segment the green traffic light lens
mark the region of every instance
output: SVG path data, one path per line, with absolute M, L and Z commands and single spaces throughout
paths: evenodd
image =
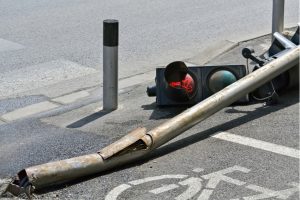
M 236 81 L 237 81 L 237 79 L 235 75 L 231 72 L 227 70 L 220 70 L 213 73 L 212 74 L 209 78 L 208 81 L 208 86 L 211 92 L 214 93 L 218 92 L 219 91 Z

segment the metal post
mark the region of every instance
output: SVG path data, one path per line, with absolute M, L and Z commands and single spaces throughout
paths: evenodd
M 282 33 L 284 28 L 284 6 L 285 0 L 273 0 L 273 5 L 272 22 L 272 35 L 275 33 L 276 32 Z M 273 35 L 272 38 L 273 36 L 273 40 L 274 39 Z
M 114 110 L 118 108 L 118 20 L 108 19 L 103 21 L 103 110 Z

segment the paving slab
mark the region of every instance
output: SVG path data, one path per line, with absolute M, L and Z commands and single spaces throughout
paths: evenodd
M 85 91 L 80 91 L 78 92 L 73 93 L 66 95 L 62 96 L 52 99 L 52 101 L 57 102 L 63 104 L 69 104 L 74 102 L 85 97 L 89 96 L 90 94 L 89 92 Z
M 31 105 L 21 108 L 15 110 L 4 114 L 4 115 L 1 116 L 1 118 L 7 121 L 12 121 L 26 117 L 36 114 L 53 109 L 59 107 L 59 105 L 48 101 L 44 101 L 39 103 Z
M 0 86 L 0 99 L 6 98 L 12 95 L 17 94 L 30 90 L 36 89 L 54 84 L 63 81 L 76 78 L 82 76 L 98 72 L 94 69 L 88 68 L 67 60 L 61 60 L 56 60 L 35 65 L 26 67 L 20 69 L 2 73 L 0 74 L 0 78 L 3 82 Z M 23 75 L 26 74 L 26 76 Z
M 10 112 L 17 109 L 22 108 L 26 106 L 42 102 L 43 101 L 47 101 L 48 99 L 48 98 L 42 95 L 34 95 L 30 96 L 27 96 L 15 98 L 9 98 L 0 100 L 0 115 Z

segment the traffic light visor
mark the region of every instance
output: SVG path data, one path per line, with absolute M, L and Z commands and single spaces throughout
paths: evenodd
M 181 81 L 171 82 L 170 81 L 169 85 L 174 88 L 183 89 L 188 93 L 190 94 L 193 93 L 193 92 L 195 88 L 195 83 L 191 75 L 187 74 L 186 75 Z
M 188 69 L 184 62 L 180 61 L 175 61 L 177 62 L 173 62 L 166 66 L 164 74 L 166 82 L 167 82 L 167 95 L 173 100 L 177 102 L 182 102 L 187 101 L 191 99 L 196 95 L 197 91 L 197 79 L 195 75 L 190 71 Z

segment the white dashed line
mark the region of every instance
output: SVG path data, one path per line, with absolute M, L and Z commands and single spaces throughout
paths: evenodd
M 31 115 L 36 114 L 53 109 L 59 107 L 59 105 L 52 103 L 48 101 L 43 101 L 45 102 L 42 102 L 24 107 L 19 109 L 17 109 L 11 112 L 9 112 L 1 116 L 4 120 L 11 121 L 26 117 Z
M 295 158 L 299 159 L 300 157 L 300 152 L 299 150 L 283 146 L 267 142 L 251 138 L 233 134 L 225 132 L 221 132 L 213 136 L 212 137 L 231 142 L 240 144 L 267 151 Z

